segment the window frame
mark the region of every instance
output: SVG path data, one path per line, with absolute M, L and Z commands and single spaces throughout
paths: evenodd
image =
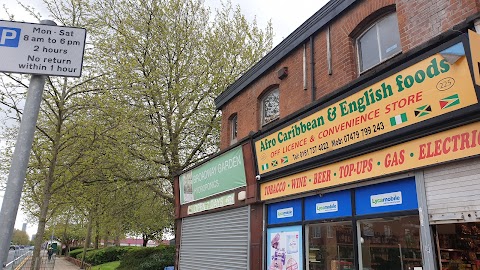
M 238 140 L 238 114 L 236 113 L 232 115 L 229 120 L 230 134 L 230 143 L 231 145 L 237 142 Z
M 396 11 L 394 11 L 383 15 L 376 20 L 372 23 L 363 31 L 355 39 L 355 43 L 357 59 L 357 66 L 359 74 L 365 73 L 370 70 L 384 62 L 402 53 L 402 49 L 400 37 L 400 33 L 398 30 L 399 42 L 399 47 L 400 47 L 399 51 L 386 58 L 382 59 L 381 54 L 381 45 L 380 41 L 381 41 L 379 33 L 379 29 L 378 27 L 379 23 L 386 19 L 390 16 L 395 15 L 397 18 L 397 26 L 398 24 L 398 17 Z M 363 70 L 361 69 L 362 61 L 359 42 L 361 38 L 365 36 L 366 33 L 376 26 L 376 38 L 378 49 L 378 53 L 380 61 L 370 67 Z
M 279 119 L 280 117 L 280 93 L 279 88 L 280 87 L 276 86 L 271 88 L 263 94 L 261 99 L 260 100 L 260 108 L 261 112 L 260 114 L 261 120 L 260 118 L 261 127 L 262 127 Z M 278 104 L 277 102 L 278 109 L 278 113 L 275 118 L 274 118 L 267 122 L 265 119 L 265 100 L 275 92 L 277 92 L 278 98 Z

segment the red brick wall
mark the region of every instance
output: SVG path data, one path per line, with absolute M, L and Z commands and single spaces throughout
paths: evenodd
M 480 0 L 365 0 L 352 6 L 330 24 L 330 36 L 332 59 L 332 74 L 328 75 L 326 40 L 327 28 L 321 29 L 314 37 L 316 100 L 343 86 L 358 77 L 358 66 L 354 39 L 370 24 L 388 11 L 396 8 L 399 25 L 402 51 L 406 52 L 442 33 L 465 20 L 469 16 L 480 11 Z M 307 90 L 303 90 L 303 44 L 241 93 L 222 108 L 221 150 L 230 145 L 229 126 L 229 118 L 233 113 L 238 113 L 238 139 L 246 137 L 250 131 L 257 132 L 260 128 L 260 108 L 259 99 L 269 86 L 278 84 L 280 91 L 280 118 L 285 117 L 311 103 L 311 70 L 310 45 L 307 39 Z M 277 78 L 277 70 L 285 65 L 289 70 L 289 76 L 282 80 Z
M 284 117 L 303 107 L 311 102 L 310 78 L 309 67 L 307 74 L 308 90 L 303 90 L 303 46 L 298 47 L 300 48 L 278 63 L 261 78 L 254 82 L 248 89 L 232 100 L 222 108 L 221 150 L 230 146 L 229 119 L 232 114 L 237 113 L 238 125 L 237 135 L 239 139 L 246 137 L 250 131 L 258 131 L 260 127 L 260 99 L 265 92 L 269 90 L 271 86 L 278 85 L 279 89 L 280 107 L 280 118 Z M 288 67 L 288 76 L 282 80 L 278 79 L 277 72 L 281 67 Z M 307 43 L 307 64 L 310 64 L 310 51 Z
M 315 38 L 315 64 L 316 68 L 315 73 L 317 93 L 316 95 L 317 99 L 347 84 L 358 76 L 358 64 L 356 60 L 356 54 L 355 43 L 352 34 L 354 30 L 363 32 L 365 29 L 357 27 L 366 21 L 371 14 L 386 7 L 395 4 L 395 0 L 370 0 L 361 2 L 348 10 L 330 25 L 330 37 L 332 64 L 332 74 L 328 75 L 327 56 L 327 32 L 324 28 Z
M 463 21 L 469 16 L 474 14 L 480 11 L 480 0 L 439 0 L 435 1 L 425 0 L 397 0 L 397 10 L 401 40 L 403 51 L 407 51 L 450 29 Z

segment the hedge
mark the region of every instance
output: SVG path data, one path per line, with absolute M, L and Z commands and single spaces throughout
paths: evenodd
M 115 261 L 117 261 L 121 260 L 124 254 L 133 250 L 139 249 L 141 247 L 128 246 L 126 247 L 109 247 L 96 250 L 91 250 L 87 252 L 85 258 L 85 262 L 89 263 L 93 265 L 97 265 Z
M 157 247 L 143 247 L 135 250 L 131 250 L 125 254 L 121 260 L 120 266 L 116 270 L 153 270 L 164 269 L 165 267 L 174 265 L 175 255 L 175 246 L 159 246 Z
M 71 250 L 69 254 L 69 256 L 74 258 L 81 259 L 82 254 L 83 252 L 83 248 L 78 248 L 80 249 Z M 93 248 L 89 248 L 88 247 L 87 252 L 91 250 L 93 250 Z

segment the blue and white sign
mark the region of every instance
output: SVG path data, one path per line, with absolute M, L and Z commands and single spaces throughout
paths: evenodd
M 415 179 L 412 178 L 405 179 L 382 183 L 358 188 L 355 190 L 356 210 L 357 215 L 363 215 L 385 213 L 399 211 L 414 210 L 418 209 L 417 197 Z
M 395 192 L 380 194 L 370 196 L 370 199 L 371 207 L 380 207 L 392 205 L 402 204 L 402 194 L 400 191 L 396 192 Z
M 277 218 L 281 219 L 282 218 L 294 217 L 293 216 L 294 211 L 293 207 L 289 207 L 289 208 L 278 209 L 277 212 Z
M 19 28 L 0 27 L 0 46 L 11 47 L 18 47 L 19 43 L 21 29 Z
M 0 66 L 0 72 L 59 76 L 72 77 L 80 77 L 81 75 L 86 35 L 86 30 L 82 28 L 76 28 L 38 24 L 7 21 L 0 20 L 0 53 L 1 57 Z
M 267 220 L 269 225 L 296 222 L 302 221 L 302 199 L 296 199 L 292 200 L 267 205 Z
M 338 210 L 338 201 L 331 201 L 329 202 L 317 203 L 316 206 L 316 212 L 317 214 L 333 212 L 337 212 Z
M 348 217 L 352 215 L 352 204 L 351 202 L 352 192 L 349 190 L 342 191 L 312 196 L 305 198 L 304 204 L 305 212 L 305 220 L 316 220 L 336 218 L 343 217 Z

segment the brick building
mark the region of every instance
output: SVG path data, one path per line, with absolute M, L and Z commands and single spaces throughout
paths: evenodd
M 480 130 L 478 97 L 480 93 L 480 3 L 476 0 L 413 1 L 409 0 L 331 0 L 227 89 L 215 100 L 217 108 L 222 111 L 221 154 L 181 175 L 176 183 L 177 269 L 329 269 L 480 269 L 480 202 L 476 199 L 480 193 Z

